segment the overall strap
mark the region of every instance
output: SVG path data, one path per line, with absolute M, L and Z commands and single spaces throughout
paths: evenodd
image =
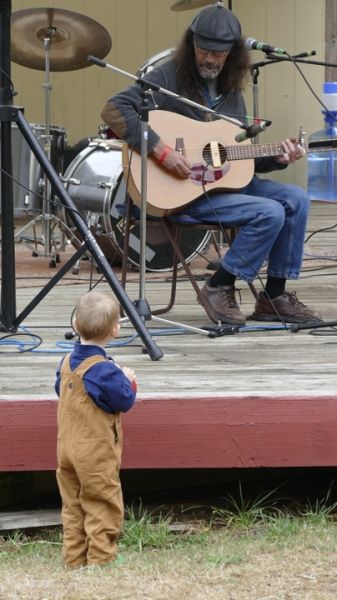
M 73 373 L 75 373 L 80 376 L 83 377 L 84 375 L 92 366 L 101 362 L 106 362 L 106 358 L 103 356 L 95 355 L 97 356 L 93 356 L 89 357 L 81 362 L 76 369 L 74 369 Z

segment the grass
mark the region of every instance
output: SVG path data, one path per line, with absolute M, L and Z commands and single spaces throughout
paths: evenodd
M 61 558 L 62 533 L 60 528 L 45 529 L 34 532 L 15 532 L 0 538 L 0 600 L 97 600 L 206 600 L 332 600 L 337 598 L 337 526 L 335 520 L 336 503 L 332 503 L 330 491 L 324 498 L 293 505 L 280 507 L 275 492 L 268 492 L 251 500 L 246 498 L 240 485 L 237 495 L 224 497 L 218 506 L 201 509 L 202 519 L 198 519 L 198 510 L 181 508 L 178 512 L 164 508 L 152 512 L 142 505 L 127 507 L 124 531 L 120 541 L 120 550 L 124 561 L 114 568 L 89 570 L 85 569 L 69 572 L 64 569 Z
M 170 529 L 170 525 L 172 520 L 170 513 L 162 514 L 161 511 L 157 517 L 154 513 L 141 506 L 136 509 L 132 506 L 126 508 L 125 521 L 123 534 L 120 544 L 120 550 L 136 550 L 141 554 L 146 548 L 162 548 L 169 547 L 175 542 L 174 537 Z
M 231 526 L 241 530 L 249 530 L 254 528 L 259 522 L 264 521 L 269 515 L 273 513 L 276 501 L 271 501 L 272 496 L 276 494 L 276 490 L 272 490 L 264 494 L 261 494 L 255 498 L 245 498 L 243 491 L 241 481 L 239 484 L 239 493 L 237 498 L 231 494 L 225 499 L 226 507 L 217 507 L 213 508 L 213 518 L 215 524 L 228 527 Z

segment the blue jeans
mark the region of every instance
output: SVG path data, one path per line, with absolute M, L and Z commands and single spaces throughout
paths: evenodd
M 176 213 L 174 220 L 184 220 L 185 216 L 195 222 L 220 223 L 230 227 L 240 227 L 232 244 L 221 261 L 223 268 L 245 281 L 252 281 L 258 273 L 264 262 L 268 259 L 268 275 L 279 278 L 290 279 L 298 279 L 301 268 L 306 227 L 310 204 L 310 199 L 304 190 L 294 185 L 284 184 L 254 176 L 251 182 L 241 191 L 214 193 L 208 197 L 203 196 L 186 208 L 183 213 Z

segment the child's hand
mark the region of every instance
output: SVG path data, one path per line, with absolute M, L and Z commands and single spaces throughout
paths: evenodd
M 131 382 L 133 381 L 137 381 L 136 373 L 135 372 L 132 368 L 126 367 L 122 367 L 122 370 L 125 375 Z

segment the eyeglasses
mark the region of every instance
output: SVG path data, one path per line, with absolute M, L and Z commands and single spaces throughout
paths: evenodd
M 229 54 L 229 50 L 220 51 L 210 50 L 204 49 L 199 47 L 195 45 L 195 49 L 199 55 L 205 57 L 209 54 L 211 54 L 216 58 L 222 58 Z

